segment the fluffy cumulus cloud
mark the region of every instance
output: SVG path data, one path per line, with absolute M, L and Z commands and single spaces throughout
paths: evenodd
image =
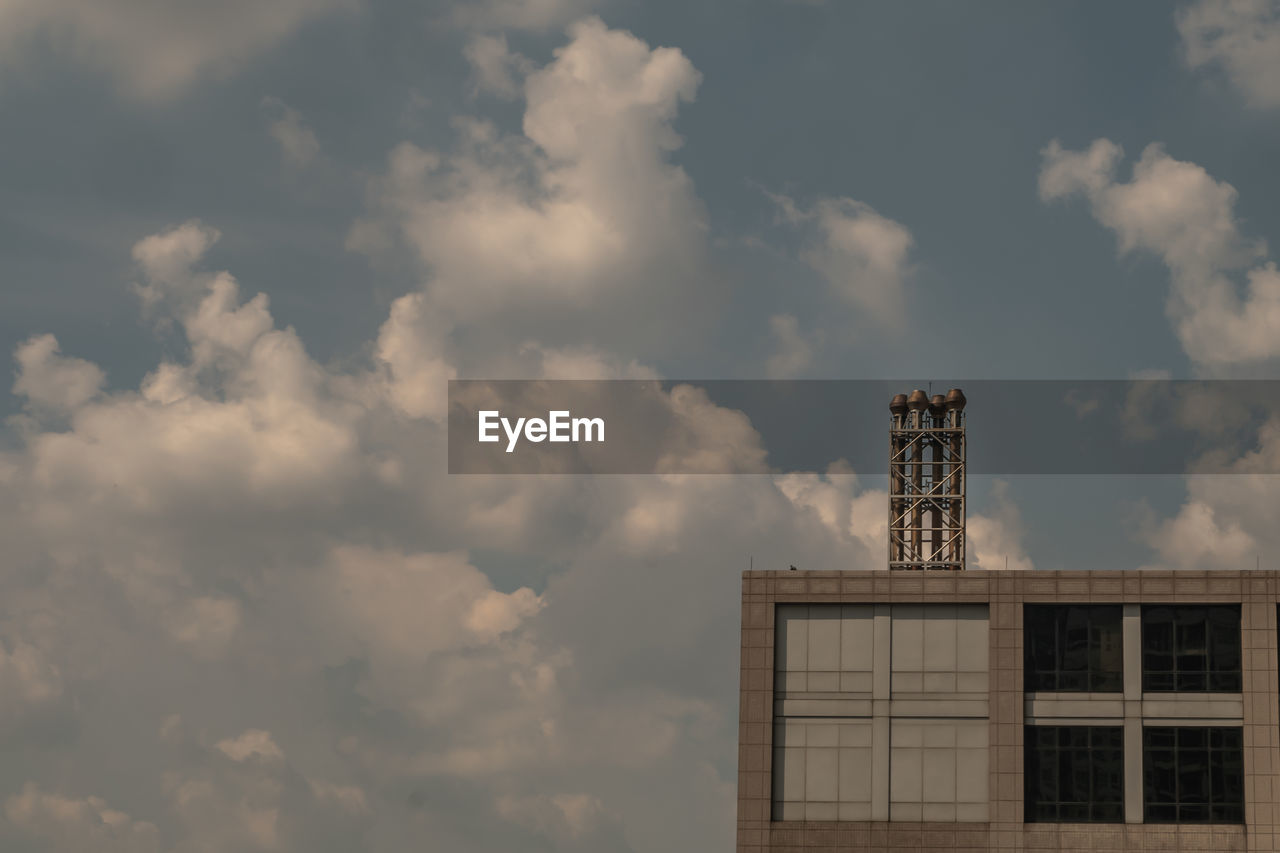
M 1185 61 L 1192 68 L 1219 68 L 1252 106 L 1259 108 L 1274 108 L 1280 105 L 1280 3 L 1275 0 L 1198 0 L 1177 11 L 1176 22 L 1183 44 Z
M 1263 241 L 1245 236 L 1235 215 L 1236 189 L 1212 177 L 1202 166 L 1173 158 L 1159 145 L 1148 146 L 1134 166 L 1132 178 L 1126 183 L 1115 176 L 1123 151 L 1111 141 L 1101 138 L 1082 151 L 1068 151 L 1054 141 L 1045 151 L 1039 186 L 1044 201 L 1080 195 L 1088 199 L 1095 219 L 1116 233 L 1122 252 L 1143 251 L 1157 255 L 1171 272 L 1171 289 L 1166 311 L 1195 369 L 1211 375 L 1274 365 L 1280 351 L 1280 277 Z M 1279 544 L 1266 509 L 1280 499 L 1268 476 L 1196 476 L 1188 480 L 1187 500 L 1173 516 L 1160 520 L 1148 511 L 1139 515 L 1138 537 L 1153 549 L 1153 566 L 1181 569 L 1250 568 Z M 1192 389 L 1167 402 L 1177 422 L 1200 433 L 1215 448 L 1247 414 L 1238 398 L 1208 389 Z M 1273 418 L 1264 424 L 1245 453 L 1224 445 L 1210 451 L 1216 465 L 1243 475 L 1257 475 L 1271 469 L 1280 453 L 1280 427 Z M 1182 19 L 1204 21 L 1209 14 L 1237 15 L 1249 4 L 1225 4 L 1216 12 L 1200 7 Z M 1139 388 L 1129 404 L 1135 414 L 1158 400 L 1149 398 L 1159 387 Z M 1127 421 L 1136 438 L 1150 433 L 1142 415 L 1130 414 Z
M 355 443 L 348 405 L 328 391 L 329 378 L 308 358 L 294 331 L 275 329 L 264 293 L 241 301 L 238 282 L 228 273 L 203 273 L 193 266 L 218 237 L 216 230 L 189 223 L 138 242 L 133 251 L 146 281 L 137 289 L 145 305 L 180 324 L 191 352 L 186 363 L 164 362 L 148 375 L 136 393 L 93 399 L 88 392 L 92 366 L 64 361 L 51 367 L 48 358 L 21 360 L 16 389 L 35 405 L 52 395 L 59 392 L 73 427 L 66 431 L 37 432 L 29 436 L 31 476 L 44 487 L 108 499 L 113 505 L 163 513 L 181 500 L 218 501 L 218 494 L 233 501 L 244 484 L 266 501 L 287 502 L 301 488 L 340 476 L 353 462 Z M 71 372 L 82 382 L 76 395 L 50 383 Z M 35 340 L 53 353 L 57 343 L 49 336 Z M 81 405 L 69 410 L 65 404 L 76 399 Z M 30 355 L 30 342 L 19 353 Z
M 206 734 L 189 732 L 181 715 L 166 718 L 162 733 L 165 756 L 173 766 L 161 774 L 160 789 L 169 819 L 166 836 L 173 838 L 172 853 L 202 853 L 223 850 L 269 851 L 347 849 L 358 848 L 372 817 L 365 791 L 357 785 L 341 784 L 307 774 L 293 762 L 268 731 L 253 728 L 210 744 Z
M 823 528 L 847 542 L 856 542 L 874 553 L 886 549 L 888 525 L 885 510 L 887 506 L 887 492 L 876 490 L 858 490 L 858 478 L 844 463 L 835 463 L 824 476 L 813 473 L 792 473 L 779 478 L 779 487 L 792 503 L 805 514 L 820 522 Z
M 874 323 L 898 326 L 904 319 L 904 287 L 910 271 L 908 256 L 914 239 L 905 226 L 880 214 L 868 205 L 845 197 L 819 199 L 809 208 L 801 208 L 789 196 L 773 195 L 785 222 L 804 228 L 807 240 L 800 252 L 800 259 L 819 274 L 837 297 L 858 309 Z
M 1160 522 L 1148 519 L 1141 531 L 1142 539 L 1152 548 L 1157 560 L 1153 567 L 1187 569 L 1247 569 L 1259 553 L 1257 541 L 1243 528 L 1237 512 L 1223 512 L 1215 507 L 1218 496 L 1192 480 L 1194 495 L 1180 509 L 1176 515 Z
M 117 0 L 106 4 L 96 0 L 11 0 L 0 5 L 0 38 L 8 62 L 27 60 L 38 47 L 47 46 L 90 67 L 108 72 L 124 94 L 151 102 L 171 99 L 203 78 L 224 78 L 316 17 L 357 7 L 357 0 L 275 0 L 269 3 L 238 0 L 211 5 L 198 0 L 158 3 L 147 0 Z
M 314 362 L 293 330 L 277 326 L 265 294 L 246 294 L 233 274 L 207 266 L 217 229 L 193 220 L 143 238 L 133 247 L 140 309 L 174 346 L 135 389 L 104 390 L 96 369 L 37 336 L 19 349 L 17 392 L 57 414 L 18 420 L 20 447 L 0 455 L 0 494 L 6 531 L 24 533 L 4 582 L 3 737 L 43 715 L 62 721 L 41 739 L 109 736 L 128 747 L 138 774 L 151 773 L 153 793 L 118 809 L 96 797 L 114 783 L 110 764 L 67 776 L 38 761 L 3 794 L 13 831 L 55 849 L 276 850 L 401 849 L 430 826 L 446 844 L 499 849 L 663 850 L 677 837 L 706 849 L 726 844 L 733 827 L 737 571 L 747 565 L 865 566 L 879 564 L 883 495 L 858 489 L 855 477 L 770 476 L 759 436 L 742 414 L 714 406 L 699 389 L 677 385 L 662 404 L 682 427 L 665 451 L 673 471 L 697 463 L 758 474 L 733 478 L 678 475 L 591 480 L 443 477 L 444 425 L 430 415 L 450 357 L 465 358 L 451 328 L 434 337 L 402 333 L 400 312 L 423 305 L 424 296 L 396 303 L 364 365 L 342 373 Z M 654 377 L 652 369 L 607 349 L 525 341 L 514 348 L 541 376 Z M 82 716 L 81 696 L 93 696 L 95 716 Z
M 105 374 L 98 366 L 84 360 L 61 355 L 57 340 L 52 334 L 35 335 L 19 346 L 14 355 L 18 370 L 13 392 L 25 399 L 30 407 L 38 411 L 59 414 L 69 413 L 82 405 L 98 393 L 105 379 Z
M 568 40 L 549 64 L 523 75 L 520 84 L 525 103 L 522 135 L 504 135 L 483 119 L 457 120 L 458 148 L 445 154 L 404 143 L 390 153 L 387 173 L 370 187 L 370 214 L 351 231 L 349 245 L 372 253 L 402 243 L 430 275 L 422 306 L 440 322 L 468 323 L 481 316 L 534 336 L 626 333 L 662 305 L 662 296 L 692 288 L 705 242 L 703 212 L 687 175 L 667 157 L 681 142 L 672 125 L 679 105 L 693 99 L 701 75 L 677 48 L 651 48 L 630 33 L 609 29 L 596 17 L 571 25 Z M 506 92 L 515 87 L 502 42 L 473 41 L 469 53 L 484 86 Z M 590 312 L 592 323 L 578 322 Z
M 555 688 L 564 653 L 522 635 L 545 602 L 527 586 L 501 592 L 460 552 L 432 552 L 417 534 L 404 539 L 410 551 L 359 545 L 357 531 L 380 513 L 358 521 L 360 501 L 411 501 L 415 508 L 378 536 L 419 526 L 428 499 L 405 494 L 388 470 L 389 448 L 377 449 L 380 428 L 395 428 L 401 456 L 441 448 L 438 429 L 415 437 L 376 357 L 361 375 L 336 375 L 311 361 L 293 331 L 276 328 L 263 295 L 243 300 L 231 274 L 202 270 L 203 253 L 218 239 L 216 231 L 193 221 L 143 239 L 133 249 L 143 279 L 137 290 L 150 315 L 168 318 L 186 342 L 187 357 L 159 365 L 135 390 L 102 394 L 91 366 L 59 355 L 55 341 L 38 337 L 20 347 L 17 389 L 33 403 L 58 402 L 58 420 L 21 422 L 23 449 L 2 458 L 6 519 L 28 530 L 28 547 L 7 579 L 4 631 L 16 637 L 0 653 L 1 737 L 87 682 L 163 684 L 166 668 L 248 667 L 248 681 L 233 688 L 234 695 L 252 694 L 272 682 L 310 678 L 357 661 L 367 675 L 335 699 L 395 715 L 426 745 L 433 730 L 457 735 L 417 750 L 415 763 L 365 765 L 387 735 L 379 725 L 371 746 L 349 732 L 346 748 L 321 752 L 339 778 L 302 772 L 286 759 L 285 744 L 262 725 L 214 738 L 200 733 L 221 722 L 202 701 L 170 693 L 119 699 L 159 731 L 135 746 L 164 781 L 165 800 L 153 805 L 153 822 L 135 821 L 97 799 L 38 782 L 11 797 L 7 806 L 12 825 L 58 849 L 151 849 L 159 824 L 180 850 L 352 849 L 367 827 L 368 800 L 359 780 L 502 772 L 521 751 L 507 746 L 529 707 L 528 733 L 539 736 L 558 707 Z M 351 814 L 349 824 L 325 834 L 320 813 Z M 72 395 L 59 385 L 87 373 L 93 379 Z M 403 849 L 403 839 L 384 842 L 382 849 Z M 286 721 L 307 729 L 306 715 Z
M 1024 528 L 1019 510 L 1011 495 L 1011 489 L 1007 481 L 996 481 L 993 486 L 990 510 L 985 513 L 972 514 L 967 517 L 966 534 L 968 538 L 966 557 L 968 567 L 989 570 L 1033 570 L 1034 566 L 1022 543 Z
M 1278 568 L 1269 558 L 1280 546 L 1280 537 L 1274 524 L 1273 509 L 1280 500 L 1280 488 L 1271 473 L 1280 462 L 1280 419 L 1273 416 L 1263 423 L 1244 450 L 1232 450 L 1216 441 L 1210 443 L 1217 464 L 1227 473 L 1189 477 L 1185 502 L 1173 516 L 1161 519 L 1145 507 L 1138 513 L 1136 528 L 1140 538 L 1153 549 L 1153 566 L 1180 569 L 1223 569 Z M 1220 438 L 1210 425 L 1201 431 L 1212 440 Z
M 1171 288 L 1166 310 L 1187 353 L 1202 370 L 1217 372 L 1273 362 L 1280 354 L 1280 274 L 1267 255 L 1265 242 L 1244 235 L 1234 211 L 1237 192 L 1231 185 L 1214 179 L 1202 166 L 1173 158 L 1159 144 L 1148 145 L 1134 165 L 1131 179 L 1125 182 L 1115 175 L 1123 155 L 1119 145 L 1101 138 L 1082 151 L 1066 150 L 1056 140 L 1045 149 L 1039 184 L 1041 199 L 1051 201 L 1079 195 L 1088 199 L 1095 219 L 1116 234 L 1121 252 L 1145 251 L 1158 257 L 1171 272 Z
M 734 833 L 739 571 L 747 567 L 864 568 L 884 565 L 884 497 L 841 465 L 821 474 L 775 475 L 752 423 L 688 385 L 667 389 L 657 403 L 678 426 L 663 447 L 664 474 L 603 478 L 446 476 L 445 380 L 459 374 L 574 378 L 657 377 L 649 359 L 622 338 L 659 287 L 702 288 L 703 213 L 686 175 L 670 161 L 677 107 L 693 98 L 699 75 L 683 55 L 585 19 L 547 65 L 511 75 L 525 102 L 523 133 L 507 137 L 475 119 L 461 123 L 457 151 L 398 146 L 351 241 L 372 253 L 410 251 L 422 267 L 423 288 L 396 300 L 364 359 L 340 368 L 316 362 L 295 330 L 278 324 L 266 294 L 210 261 L 219 231 L 195 219 L 141 238 L 133 247 L 139 308 L 165 354 L 135 387 L 106 387 L 101 370 L 50 336 L 34 335 L 16 351 L 15 392 L 26 406 L 0 459 L 0 535 L 11 544 L 0 586 L 0 737 L 12 759 L 0 780 L 0 846 L 65 851 L 404 851 L 428 838 L 441 850 L 667 851 L 724 849 Z M 879 276 L 906 248 L 894 225 L 859 207 L 839 204 L 826 240 Z M 580 303 L 601 314 L 604 331 L 596 339 L 557 319 Z M 743 472 L 734 478 L 675 473 L 696 465 Z M 780 339 L 800 332 L 783 320 Z

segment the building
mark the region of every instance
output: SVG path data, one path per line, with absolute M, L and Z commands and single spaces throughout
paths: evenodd
M 971 572 L 934 566 L 963 517 L 963 490 L 947 470 L 929 480 L 934 460 L 926 451 L 915 469 L 890 473 L 890 561 L 898 571 L 750 571 L 743 574 L 737 853 L 844 851 L 1058 850 L 1067 851 L 1280 851 L 1280 681 L 1277 627 L 1280 571 Z M 929 524 L 930 494 L 950 495 L 946 505 Z M 963 436 L 955 473 L 963 484 Z

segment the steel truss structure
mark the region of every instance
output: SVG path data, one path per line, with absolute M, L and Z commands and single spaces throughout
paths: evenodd
M 965 465 L 966 445 L 964 419 L 965 396 L 958 388 L 931 398 L 918 388 L 910 396 L 899 394 L 890 403 L 891 418 L 889 470 L 889 566 L 890 570 L 965 569 Z

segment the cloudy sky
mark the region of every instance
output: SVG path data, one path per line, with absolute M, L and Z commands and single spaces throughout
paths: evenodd
M 0 344 L 12 360 L 0 442 L 0 741 L 0 848 L 16 851 L 592 851 L 731 850 L 735 799 L 738 582 L 744 567 L 873 568 L 884 556 L 884 483 L 844 467 L 782 476 L 448 477 L 443 419 L 447 378 L 985 378 L 1274 377 L 1280 364 L 1280 168 L 1280 3 L 1258 0 L 1171 4 L 560 0 L 227 0 L 12 0 L 0 4 Z M 1236 477 L 974 478 L 970 562 L 982 568 L 1250 568 L 1280 548 L 1275 479 L 1280 423 L 1270 424 L 1235 463 Z M 672 395 L 669 404 L 729 463 L 768 454 L 751 425 L 702 398 Z

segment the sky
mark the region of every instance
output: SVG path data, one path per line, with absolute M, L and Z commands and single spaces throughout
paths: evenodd
M 1254 0 L 1170 4 L 561 0 L 276 0 L 14 0 L 0 6 L 0 347 L 11 360 L 0 433 L 0 848 L 16 851 L 367 851 L 664 853 L 731 849 L 735 822 L 739 582 L 743 568 L 881 568 L 885 539 L 884 480 L 841 464 L 816 472 L 595 477 L 448 476 L 445 391 L 449 378 L 984 379 L 1275 378 L 1280 361 L 1280 207 L 1280 3 Z M 974 569 L 1265 568 L 1280 544 L 1272 510 L 1279 501 L 1280 421 L 1269 421 L 1221 463 L 1230 476 L 972 478 L 969 565 Z M 750 421 L 702 396 L 672 393 L 661 402 L 691 427 L 689 453 L 713 453 L 737 471 L 769 453 Z

